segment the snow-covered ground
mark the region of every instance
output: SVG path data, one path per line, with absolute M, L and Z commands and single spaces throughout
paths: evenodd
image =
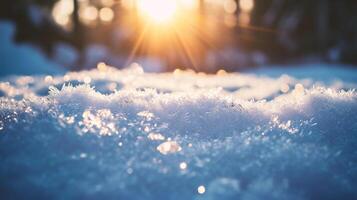
M 259 75 L 238 73 L 228 74 L 223 71 L 213 75 L 177 70 L 173 73 L 145 74 L 139 65 L 133 64 L 129 69 L 119 70 L 100 64 L 97 70 L 69 73 L 59 76 L 23 76 L 3 78 L 0 84 L 0 193 L 3 199 L 156 199 L 357 199 L 357 94 L 354 90 L 357 86 L 357 71 L 338 68 L 330 68 L 331 75 L 321 76 L 321 69 L 315 68 L 306 78 L 293 75 L 308 70 L 300 67 L 288 75 L 277 75 L 278 70 L 259 70 Z

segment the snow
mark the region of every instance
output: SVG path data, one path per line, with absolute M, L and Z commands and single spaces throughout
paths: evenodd
M 172 73 L 147 73 L 137 64 L 120 71 L 101 63 L 96 70 L 69 73 L 55 76 L 19 76 L 0 79 L 0 153 L 1 157 L 0 174 L 0 190 L 3 198 L 90 199 L 244 199 L 353 199 L 357 197 L 357 152 L 356 148 L 357 114 L 356 71 L 346 69 L 347 82 L 329 77 L 319 78 L 313 74 L 303 79 L 286 75 L 278 76 L 220 72 L 214 75 L 178 70 Z
M 6 21 L 0 21 L 0 58 L 0 64 L 1 68 L 0 73 L 0 77 L 4 76 L 13 75 L 49 74 L 57 74 L 65 72 L 59 65 L 51 61 L 44 57 L 42 53 L 34 47 L 28 44 L 18 44 L 14 42 L 15 32 L 15 26 L 12 22 Z
M 287 75 L 292 76 L 299 79 L 307 79 L 313 77 L 314 81 L 317 81 L 331 84 L 335 82 L 335 83 L 343 80 L 344 84 L 351 83 L 357 83 L 357 77 L 356 70 L 354 66 L 344 65 L 340 65 L 338 66 L 330 64 L 320 63 L 307 63 L 305 64 L 298 64 L 293 67 L 275 66 L 267 66 L 264 68 L 260 68 L 252 71 L 252 73 L 260 75 L 264 75 L 277 78 L 283 73 Z

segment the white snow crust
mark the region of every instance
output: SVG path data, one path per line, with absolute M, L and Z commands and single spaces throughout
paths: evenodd
M 250 74 L 220 72 L 214 75 L 177 70 L 173 73 L 144 73 L 139 64 L 133 64 L 129 69 L 119 70 L 101 64 L 96 70 L 69 73 L 59 76 L 19 76 L 2 79 L 0 85 L 0 194 L 7 199 L 23 198 L 58 199 L 244 199 L 355 199 L 357 194 L 357 99 L 355 74 L 348 72 L 351 81 L 338 80 L 325 82 L 314 78 L 299 79 L 286 75 L 275 77 Z

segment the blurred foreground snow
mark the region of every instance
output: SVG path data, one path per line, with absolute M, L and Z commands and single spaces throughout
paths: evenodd
M 2 79 L 0 86 L 0 194 L 3 199 L 29 198 L 55 199 L 232 199 L 357 199 L 357 137 L 357 95 L 355 91 L 357 81 L 356 74 L 349 71 L 344 74 L 350 80 L 317 81 L 317 76 L 299 80 L 287 75 L 272 78 L 248 74 L 228 74 L 223 71 L 213 75 L 177 70 L 173 73 L 152 74 L 143 72 L 140 66 L 133 64 L 130 69 L 119 70 L 100 64 L 97 70 L 69 73 L 62 76 L 25 76 Z

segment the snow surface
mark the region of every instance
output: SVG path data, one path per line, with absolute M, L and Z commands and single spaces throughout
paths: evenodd
M 97 70 L 68 73 L 63 76 L 21 76 L 2 79 L 0 85 L 0 192 L 4 199 L 207 199 L 357 199 L 357 193 L 357 112 L 356 73 L 346 72 L 352 81 L 337 80 L 332 82 L 323 80 L 315 81 L 316 77 L 312 76 L 308 79 L 298 79 L 285 75 L 276 78 L 248 74 L 219 72 L 216 76 L 177 70 L 173 73 L 150 74 L 144 72 L 138 64 L 133 64 L 129 69 L 119 70 L 100 64 Z

